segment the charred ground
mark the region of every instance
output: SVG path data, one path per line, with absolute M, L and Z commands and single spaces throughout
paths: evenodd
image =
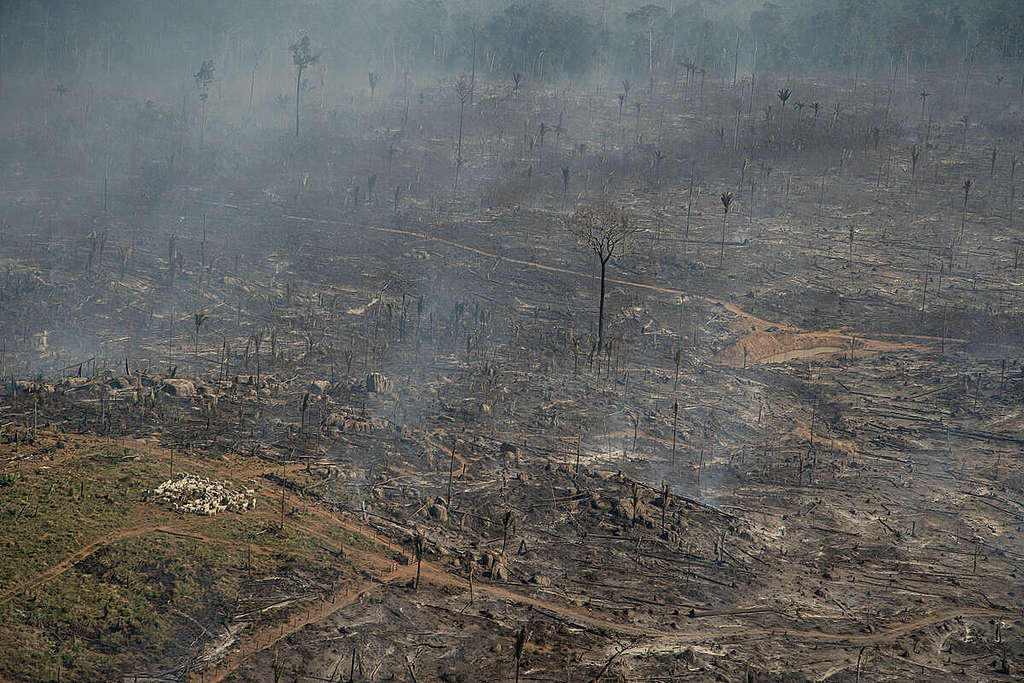
M 217 553 L 240 552 L 242 530 L 204 555 L 191 546 L 140 562 L 136 570 L 166 591 L 147 600 L 188 615 L 161 626 L 166 650 L 104 649 L 99 624 L 66 623 L 38 599 L 68 585 L 57 576 L 119 587 L 138 547 L 94 544 L 117 525 L 92 515 L 90 530 L 4 587 L 4 677 L 88 678 L 99 671 L 212 680 L 365 679 L 538 680 L 1014 679 L 1024 665 L 1019 571 L 1024 570 L 1020 240 L 1014 218 L 1021 132 L 1020 99 L 986 75 L 967 97 L 938 73 L 912 82 L 851 79 L 677 80 L 622 105 L 615 89 L 480 81 L 466 111 L 461 163 L 454 146 L 459 100 L 449 83 L 309 114 L 303 133 L 238 132 L 236 153 L 181 135 L 174 114 L 128 103 L 118 115 L 152 118 L 154 133 L 133 142 L 150 153 L 124 175 L 45 178 L 46 154 L 89 155 L 66 148 L 82 109 L 39 129 L 39 164 L 7 169 L 2 291 L 4 481 L 16 488 L 66 462 L 102 463 L 89 448 L 112 448 L 162 472 L 172 449 L 194 468 L 261 485 L 260 523 L 277 532 L 261 571 Z M 596 354 L 597 266 L 563 224 L 576 206 L 617 203 L 639 229 L 629 253 L 610 264 L 605 344 Z M 68 509 L 37 481 L 6 507 L 5 547 L 17 548 L 26 510 L 67 525 Z M 120 503 L 156 520 L 131 526 L 144 536 L 190 522 L 143 499 L 141 485 Z M 922 119 L 921 88 L 943 103 Z M 168 559 L 181 551 L 204 566 L 184 568 Z M 187 572 L 201 588 L 174 585 L 175 572 Z M 62 441 L 72 437 L 92 443 L 80 453 Z M 320 546 L 301 552 L 310 535 L 322 534 Z M 721 192 L 735 193 L 723 219 Z

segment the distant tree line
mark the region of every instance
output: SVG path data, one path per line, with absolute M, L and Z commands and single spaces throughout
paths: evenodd
M 731 75 L 735 69 L 872 69 L 899 63 L 916 70 L 982 62 L 1024 62 L 1024 2 L 1013 0 L 795 0 L 786 7 L 761 0 L 694 0 L 661 4 L 622 0 L 602 2 L 557 2 L 553 0 L 381 0 L 355 3 L 324 0 L 285 3 L 268 0 L 183 0 L 165 3 L 140 3 L 134 0 L 12 0 L 0 4 L 0 60 L 6 73 L 41 70 L 49 76 L 68 79 L 82 73 L 172 68 L 200 55 L 217 59 L 218 69 L 225 74 L 250 68 L 255 56 L 291 44 L 304 31 L 323 49 L 324 60 L 362 73 L 397 74 L 425 69 L 474 71 L 479 74 L 515 72 L 535 81 L 579 76 L 596 71 L 638 78 L 684 78 L 698 72 Z

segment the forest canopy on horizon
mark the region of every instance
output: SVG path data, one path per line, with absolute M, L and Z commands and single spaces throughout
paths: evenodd
M 594 72 L 615 76 L 647 75 L 650 66 L 662 78 L 688 69 L 728 75 L 735 70 L 871 70 L 902 63 L 911 69 L 935 69 L 1024 60 L 1024 4 L 1018 0 L 801 0 L 768 2 L 693 0 L 653 3 L 520 0 L 511 2 L 451 0 L 392 0 L 360 3 L 317 0 L 289 3 L 253 0 L 242 3 L 217 0 L 142 3 L 132 0 L 70 0 L 59 2 L 11 1 L 0 6 L 0 52 L 5 72 L 40 73 L 46 78 L 64 80 L 121 75 L 191 73 L 201 59 L 214 59 L 220 75 L 243 74 L 256 63 L 271 61 L 300 35 L 308 35 L 323 53 L 323 62 L 338 72 L 397 74 L 428 71 L 468 71 L 475 62 L 480 73 L 519 72 L 534 80 L 576 78 Z

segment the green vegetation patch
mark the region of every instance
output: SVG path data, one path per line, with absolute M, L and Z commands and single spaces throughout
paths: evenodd
M 8 594 L 0 609 L 0 681 L 80 681 L 111 680 L 132 671 L 175 671 L 224 630 L 224 625 L 234 615 L 273 597 L 266 587 L 283 580 L 286 593 L 293 578 L 323 586 L 357 577 L 357 569 L 344 553 L 347 546 L 356 546 L 390 557 L 387 548 L 359 534 L 335 525 L 317 525 L 315 534 L 303 513 L 286 516 L 283 530 L 276 514 L 226 513 L 207 518 L 180 514 L 147 500 L 147 493 L 169 476 L 169 462 L 141 451 L 126 451 L 119 447 L 96 447 L 52 464 L 34 464 L 0 473 L 0 591 Z M 39 584 L 31 581 L 93 543 L 95 547 Z M 285 617 L 286 608 L 261 614 L 262 623 Z M 190 465 L 187 469 L 205 477 L 216 474 Z M 11 446 L 0 446 L 6 456 L 15 454 Z
M 0 473 L 0 591 L 5 591 L 67 558 L 76 551 L 105 536 L 128 525 L 132 511 L 143 499 L 147 491 L 161 481 L 167 466 L 142 453 L 131 452 L 126 460 L 124 449 L 111 447 L 94 449 L 80 456 L 52 465 L 40 464 L 33 467 Z M 158 523 L 164 515 L 168 520 L 174 517 L 172 513 L 153 510 L 152 518 Z

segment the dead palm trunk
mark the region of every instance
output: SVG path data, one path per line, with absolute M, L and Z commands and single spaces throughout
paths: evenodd
M 526 628 L 524 625 L 520 629 L 517 635 L 514 654 L 516 662 L 515 675 L 515 682 L 519 683 L 521 660 L 527 637 Z
M 475 92 L 475 81 L 477 57 L 477 28 L 475 22 L 472 31 L 473 32 L 472 53 L 472 66 L 470 80 L 470 104 L 472 105 Z
M 462 145 L 464 121 L 464 102 L 460 102 L 459 124 L 458 133 L 457 155 L 456 164 L 456 171 L 455 184 L 457 187 L 459 174 L 462 163 Z
M 970 179 L 966 179 L 963 185 L 964 195 L 961 225 L 958 240 L 958 242 L 962 242 L 965 229 L 965 225 L 968 205 L 969 192 L 973 184 Z
M 460 79 L 455 85 L 456 94 L 459 100 L 459 113 L 458 136 L 456 158 L 456 166 L 453 190 L 457 190 L 462 161 L 462 146 L 463 136 L 464 110 L 465 104 L 470 95 L 472 88 L 464 79 Z
M 198 351 L 200 330 L 207 317 L 206 314 L 196 313 L 194 314 L 195 336 L 195 341 L 194 356 L 196 368 L 195 372 L 198 374 Z
M 653 42 L 653 23 L 650 23 L 648 29 L 649 57 L 649 97 L 653 98 L 654 82 Z
M 570 170 L 567 166 L 562 168 L 563 186 L 562 209 L 564 211 L 566 202 L 569 180 L 570 174 Z
M 299 137 L 300 127 L 299 111 L 300 99 L 300 88 L 302 73 L 304 66 L 299 64 L 297 71 L 296 90 L 295 128 L 297 138 Z
M 688 235 L 690 227 L 691 217 L 692 212 L 693 192 L 694 181 L 692 169 L 691 169 L 687 207 L 687 217 L 684 234 L 684 249 L 683 254 L 684 262 L 687 256 L 688 244 Z
M 675 463 L 676 445 L 677 424 L 678 412 L 678 402 L 676 401 L 673 406 L 673 420 L 672 443 L 672 448 L 671 463 L 673 467 Z
M 454 437 L 450 455 L 450 462 L 448 482 L 447 493 L 447 506 L 450 510 L 452 506 L 452 494 L 453 480 L 454 464 L 457 441 L 457 437 Z
M 414 583 L 414 589 L 418 589 L 420 583 L 422 559 L 424 542 L 423 535 L 417 534 L 415 541 L 415 552 L 417 563 L 417 568 Z
M 1010 177 L 1010 185 L 1008 217 L 1009 226 L 1012 228 L 1014 219 L 1015 190 L 1015 172 L 1018 161 L 1015 153 L 1011 158 Z

